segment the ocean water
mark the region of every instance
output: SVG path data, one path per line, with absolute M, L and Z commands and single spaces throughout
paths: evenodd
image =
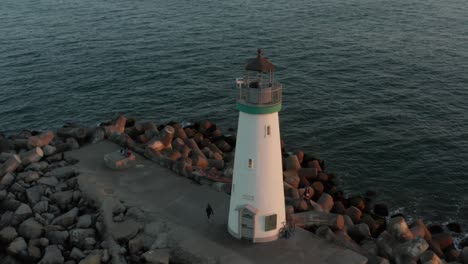
M 318 154 L 340 177 L 340 183 L 347 192 L 356 193 L 373 190 L 396 211 L 431 222 L 467 221 L 468 211 L 468 2 L 461 0 L 436 1 L 432 0 L 353 0 L 305 1 L 201 0 L 197 1 L 179 0 L 1 0 L 0 5 L 0 131 L 55 128 L 69 121 L 90 125 L 109 119 L 117 113 L 157 122 L 210 119 L 218 123 L 224 130 L 237 127 L 236 95 L 234 79 L 243 75 L 246 59 L 254 57 L 258 47 L 278 66 L 277 78 L 284 86 L 283 109 L 280 114 L 282 135 L 289 151 L 301 150 Z

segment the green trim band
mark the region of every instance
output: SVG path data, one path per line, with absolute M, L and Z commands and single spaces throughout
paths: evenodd
M 281 111 L 282 105 L 281 103 L 271 106 L 263 106 L 265 107 L 257 106 L 245 105 L 240 103 L 236 103 L 236 108 L 240 111 L 251 114 L 268 114 Z

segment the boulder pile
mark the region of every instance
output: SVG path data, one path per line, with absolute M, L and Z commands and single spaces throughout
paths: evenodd
M 77 182 L 78 172 L 74 166 L 79 161 L 68 158 L 65 152 L 107 139 L 119 144 L 125 151 L 134 152 L 200 184 L 207 184 L 219 191 L 230 193 L 231 187 L 236 137 L 234 133 L 227 135 L 212 122 L 181 123 L 173 122 L 157 126 L 154 122 L 140 122 L 120 116 L 111 121 L 92 128 L 68 125 L 57 130 L 40 133 L 26 130 L 9 136 L 0 135 L 0 255 L 1 263 L 16 263 L 67 264 L 114 263 L 167 263 L 174 258 L 174 250 L 169 250 L 167 229 L 144 226 L 145 214 L 136 208 L 128 208 L 119 201 L 97 206 L 94 201 L 84 196 Z M 337 188 L 335 175 L 326 171 L 325 162 L 303 151 L 288 153 L 282 143 L 283 167 L 283 181 L 288 224 L 305 228 L 323 238 L 366 256 L 370 263 L 457 263 L 468 264 L 468 239 L 460 243 L 461 251 L 455 249 L 453 236 L 447 230 L 460 233 L 460 226 L 455 223 L 448 224 L 445 229 L 438 225 L 427 226 L 421 219 L 409 224 L 403 215 L 389 216 L 389 210 L 386 204 L 377 202 L 376 193 L 369 191 L 362 195 L 349 196 Z
M 67 157 L 66 151 L 77 148 L 98 138 L 98 129 L 84 129 L 73 127 L 64 127 L 56 133 L 49 131 L 42 133 L 26 131 L 8 136 L 0 135 L 0 263 L 5 264 L 27 263 L 58 264 L 135 263 L 169 263 L 170 252 L 167 246 L 167 236 L 162 229 L 157 232 L 145 232 L 145 214 L 137 208 L 133 207 L 128 208 L 120 201 L 112 203 L 107 217 L 102 207 L 84 195 L 80 189 L 77 177 L 79 173 L 74 166 L 78 161 Z
M 454 223 L 447 224 L 447 232 L 439 225 L 426 226 L 424 222 L 420 219 L 408 225 L 404 216 L 400 214 L 389 216 L 389 210 L 386 204 L 376 202 L 376 193 L 369 191 L 364 194 L 347 197 L 345 193 L 337 189 L 336 176 L 325 172 L 325 162 L 299 151 L 295 153 L 288 153 L 283 152 L 284 184 L 287 218 L 289 224 L 305 228 L 325 239 L 345 247 L 367 257 L 370 263 L 428 263 L 460 263 L 467 264 L 468 246 L 460 252 L 454 247 L 454 239 L 449 231 L 461 233 L 460 225 Z

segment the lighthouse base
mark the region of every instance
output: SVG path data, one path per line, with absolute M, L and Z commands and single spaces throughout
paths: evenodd
M 228 230 L 229 234 L 238 239 L 242 239 L 249 240 L 255 243 L 258 243 L 269 242 L 277 240 L 279 238 L 279 234 L 273 235 L 273 236 L 258 238 L 248 239 L 240 237 L 239 234 L 235 233 L 228 225 Z

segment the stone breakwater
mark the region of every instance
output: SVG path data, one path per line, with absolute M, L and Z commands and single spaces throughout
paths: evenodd
M 93 128 L 67 125 L 54 132 L 23 131 L 17 134 L 0 135 L 0 257 L 3 263 L 168 263 L 193 263 L 189 258 L 181 258 L 175 249 L 170 247 L 164 223 L 145 225 L 145 213 L 134 207 L 127 207 L 123 201 L 115 201 L 111 204 L 98 205 L 81 190 L 77 178 L 80 174 L 73 165 L 80 161 L 68 158 L 65 152 L 107 139 L 112 141 L 200 184 L 207 184 L 219 191 L 230 193 L 236 137 L 235 133 L 225 134 L 213 122 L 205 121 L 192 124 L 172 122 L 158 126 L 153 122 L 140 122 L 120 116 L 116 119 Z M 461 233 L 459 225 L 453 222 L 445 226 L 434 224 L 426 226 L 421 218 L 409 224 L 403 215 L 390 215 L 386 204 L 378 201 L 376 192 L 367 191 L 361 195 L 347 195 L 336 185 L 336 176 L 326 170 L 325 162 L 303 151 L 287 152 L 282 143 L 284 187 L 287 218 L 289 224 L 304 228 L 327 240 L 366 256 L 370 263 L 455 263 L 468 264 L 468 239 L 460 242 L 461 251 L 455 247 L 452 233 Z M 129 165 L 120 162 L 116 167 Z

